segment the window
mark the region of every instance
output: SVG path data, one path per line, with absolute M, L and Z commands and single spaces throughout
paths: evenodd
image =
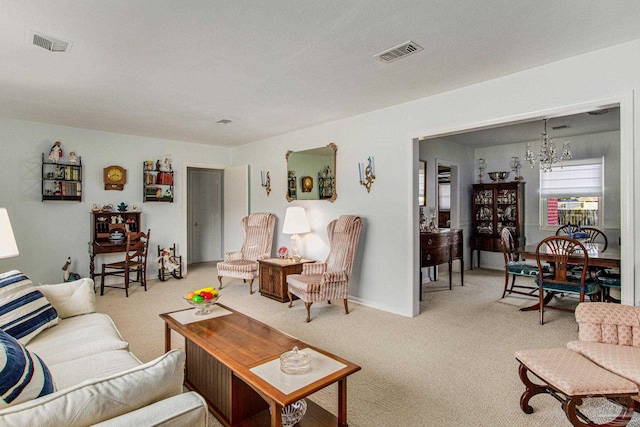
M 556 166 L 552 171 L 540 173 L 540 196 L 543 215 L 541 217 L 543 226 L 557 226 L 569 223 L 593 226 L 601 226 L 602 219 L 602 205 L 601 200 L 603 193 L 604 159 L 600 157 L 591 159 L 573 160 L 563 162 L 562 167 Z

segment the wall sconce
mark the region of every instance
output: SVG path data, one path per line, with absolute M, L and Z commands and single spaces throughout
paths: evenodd
M 269 195 L 271 190 L 270 181 L 270 176 L 269 171 L 261 171 L 261 185 L 266 191 L 268 197 Z
M 358 163 L 359 175 L 360 184 L 366 187 L 368 193 L 370 192 L 371 186 L 376 177 L 375 176 L 373 161 L 371 155 L 368 158 L 368 163 L 364 169 L 364 176 L 363 173 L 363 168 L 361 163 Z

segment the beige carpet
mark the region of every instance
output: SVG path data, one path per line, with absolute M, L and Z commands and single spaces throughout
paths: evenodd
M 315 303 L 312 308 L 312 322 L 305 323 L 305 306 L 298 300 L 292 308 L 256 294 L 249 295 L 248 286 L 240 280 L 226 279 L 220 302 L 314 345 L 318 346 L 360 365 L 362 369 L 348 379 L 348 419 L 350 427 L 398 426 L 569 426 L 559 403 L 547 394 L 532 398 L 533 414 L 527 416 L 519 409 L 519 399 L 524 388 L 518 377 L 514 352 L 519 349 L 563 346 L 577 336 L 577 326 L 572 313 L 551 310 L 545 313 L 546 325 L 538 325 L 538 312 L 521 312 L 517 309 L 524 304 L 535 303 L 535 299 L 511 298 L 501 300 L 503 277 L 501 272 L 475 269 L 465 273 L 465 287 L 459 285 L 459 276 L 455 277 L 453 290 L 449 291 L 446 275 L 441 275 L 441 281 L 425 284 L 421 315 L 409 319 L 350 302 L 351 313 L 345 316 L 342 304 Z M 134 353 L 143 361 L 148 361 L 164 353 L 163 324 L 157 314 L 187 307 L 181 297 L 190 290 L 217 284 L 215 265 L 203 264 L 189 267 L 188 279 L 151 280 L 146 293 L 137 284 L 126 299 L 123 290 L 107 289 L 104 296 L 97 296 L 99 310 L 111 316 Z M 311 399 L 335 413 L 337 409 L 337 389 L 332 386 L 313 395 Z M 592 415 L 607 417 L 616 409 L 597 400 L 587 401 Z M 640 417 L 636 416 L 630 425 L 640 426 Z M 175 334 L 173 341 L 179 347 L 179 337 Z M 390 282 L 388 292 L 394 292 L 394 284 Z

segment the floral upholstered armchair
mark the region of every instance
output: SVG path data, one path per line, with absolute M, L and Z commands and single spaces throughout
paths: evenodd
M 222 281 L 222 277 L 240 278 L 249 283 L 250 294 L 253 293 L 252 285 L 254 278 L 258 277 L 258 264 L 257 260 L 262 259 L 269 258 L 271 254 L 275 222 L 276 216 L 270 213 L 254 213 L 242 219 L 241 223 L 243 234 L 243 244 L 240 251 L 225 253 L 225 261 L 217 263 L 218 277 L 221 289 L 223 286 Z
M 306 321 L 310 322 L 310 308 L 313 302 L 343 299 L 346 314 L 349 314 L 348 303 L 348 287 L 362 224 L 361 218 L 353 215 L 342 215 L 336 220 L 331 221 L 327 228 L 330 244 L 330 251 L 325 263 L 313 263 L 303 264 L 303 270 L 301 274 L 287 275 L 289 307 L 292 307 L 293 295 L 298 296 L 305 304 L 307 311 Z

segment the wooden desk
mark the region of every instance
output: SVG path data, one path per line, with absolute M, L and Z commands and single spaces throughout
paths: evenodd
M 448 263 L 449 267 L 449 288 L 452 289 L 452 264 L 453 260 L 460 260 L 461 268 L 461 279 L 462 287 L 464 283 L 463 237 L 462 230 L 452 230 L 442 230 L 434 232 L 420 232 L 420 258 L 421 262 L 420 267 L 434 267 L 441 264 Z M 420 277 L 420 295 L 422 295 L 422 277 Z
M 586 248 L 589 250 L 589 266 L 607 268 L 620 268 L 621 253 L 619 245 L 609 244 L 606 251 L 601 251 L 602 244 L 595 243 Z M 518 250 L 521 254 L 523 259 L 536 259 L 536 250 L 537 244 L 532 245 L 526 245 L 524 249 L 520 248 Z M 541 250 L 541 260 L 549 262 L 553 261 L 553 257 L 542 252 L 546 249 L 543 247 Z M 578 263 L 582 263 L 582 258 L 577 258 L 574 260 Z M 569 258 L 570 263 L 573 258 Z
M 262 295 L 276 300 L 282 302 L 289 302 L 287 291 L 288 289 L 286 280 L 286 276 L 292 274 L 298 274 L 302 272 L 303 264 L 313 262 L 312 260 L 302 259 L 297 262 L 291 259 L 270 258 L 268 259 L 258 260 L 259 266 L 259 290 Z
M 203 396 L 215 417 L 225 426 L 259 427 L 264 426 L 281 427 L 281 416 L 282 408 L 334 383 L 338 383 L 338 400 L 337 417 L 307 399 L 307 413 L 297 426 L 304 427 L 337 426 L 347 427 L 347 377 L 362 368 L 357 365 L 288 335 L 221 304 L 217 304 L 217 308 L 228 310 L 230 314 L 191 323 L 182 324 L 168 313 L 159 315 L 165 322 L 165 349 L 171 349 L 171 329 L 186 337 L 186 362 L 185 385 Z M 285 393 L 256 373 L 251 369 L 280 358 L 281 354 L 290 350 L 295 346 L 301 349 L 310 348 L 344 366 L 327 375 L 289 393 Z
M 128 231 L 137 232 L 141 230 L 140 223 L 141 212 L 91 212 L 91 241 L 89 244 L 90 268 L 90 275 L 92 280 L 95 280 L 95 276 L 101 276 L 101 273 L 95 271 L 95 257 L 102 254 L 119 253 L 125 252 L 126 248 L 126 241 L 119 243 L 113 243 L 109 240 L 109 236 L 112 231 L 118 230 L 124 233 Z

